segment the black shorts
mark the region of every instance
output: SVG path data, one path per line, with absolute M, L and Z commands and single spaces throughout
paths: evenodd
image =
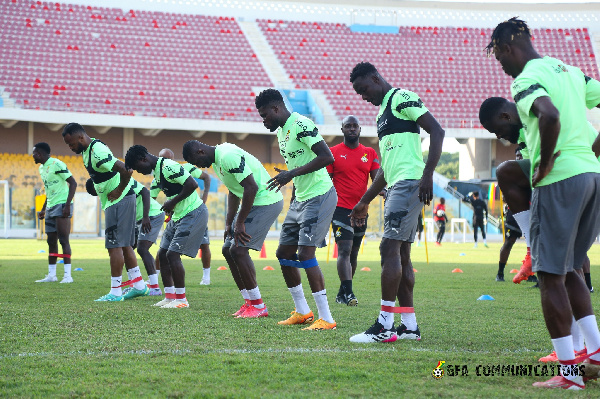
M 335 242 L 342 240 L 362 240 L 362 238 L 365 234 L 367 226 L 366 220 L 364 226 L 360 227 L 352 227 L 349 215 L 352 210 L 350 209 L 340 207 L 336 207 L 332 220 L 332 226 Z

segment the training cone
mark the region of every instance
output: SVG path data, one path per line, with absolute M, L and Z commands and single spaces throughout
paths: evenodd
M 64 264 L 64 260 L 62 259 L 61 259 L 57 261 L 57 264 Z
M 466 256 L 466 254 L 464 253 L 460 253 L 459 256 Z
M 413 272 L 416 273 L 418 272 L 418 270 L 414 268 L 413 267 Z
M 39 250 L 38 253 L 45 253 L 45 251 L 43 250 Z
M 200 249 L 199 248 L 197 257 L 200 258 L 202 257 L 202 250 Z
M 513 269 L 508 273 L 514 274 L 518 273 L 518 270 L 517 269 Z
M 265 270 L 274 270 L 274 268 L 270 266 L 266 266 L 262 269 Z
M 372 270 L 368 267 L 364 267 L 359 270 L 363 271 L 370 271 Z
M 221 266 L 216 269 L 218 270 L 227 270 L 227 267 L 223 266 Z
M 480 296 L 477 300 L 494 300 L 494 298 L 488 295 L 484 295 Z
M 260 258 L 265 258 L 267 257 L 266 250 L 264 242 L 260 253 Z
M 338 249 L 337 242 L 334 246 L 333 255 L 332 257 L 335 259 L 338 257 Z
M 75 268 L 74 271 L 83 271 L 83 269 L 81 268 Z
M 456 268 L 452 270 L 452 273 L 463 273 L 463 271 L 461 269 L 457 268 Z

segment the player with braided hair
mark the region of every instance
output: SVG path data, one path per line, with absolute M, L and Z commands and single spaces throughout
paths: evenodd
M 530 170 L 532 191 L 530 228 L 533 271 L 538 273 L 543 314 L 561 367 L 561 374 L 547 381 L 534 383 L 535 387 L 574 389 L 584 389 L 582 376 L 571 367 L 580 361 L 575 358 L 571 331 L 572 317 L 576 320 L 584 337 L 590 356 L 585 361 L 585 377 L 597 378 L 600 374 L 600 334 L 585 282 L 576 271 L 582 265 L 587 252 L 600 231 L 600 163 L 589 145 L 589 128 L 586 116 L 586 108 L 600 107 L 600 82 L 585 75 L 581 70 L 550 57 L 542 57 L 531 44 L 531 33 L 525 22 L 514 17 L 496 26 L 486 50 L 496 58 L 506 73 L 515 79 L 511 90 L 524 131 L 531 162 Z

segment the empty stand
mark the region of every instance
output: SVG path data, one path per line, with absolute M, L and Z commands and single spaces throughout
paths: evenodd
M 345 24 L 260 20 L 259 26 L 297 88 L 323 89 L 338 118 L 351 114 L 357 115 L 364 124 L 373 124 L 378 109 L 364 101 L 355 93 L 349 80 L 349 75 L 356 62 L 367 61 L 372 62 L 392 85 L 409 89 L 419 94 L 426 105 L 446 128 L 478 127 L 478 108 L 484 99 L 491 96 L 510 96 L 511 78 L 504 74 L 498 62 L 492 58 L 487 58 L 484 49 L 488 43 L 492 29 L 435 27 L 400 27 L 397 34 L 352 32 Z M 557 57 L 565 62 L 579 67 L 590 76 L 598 77 L 598 70 L 587 29 L 553 29 L 533 30 L 535 47 L 542 54 Z
M 191 15 L 117 9 L 35 1 L 7 0 L 0 3 L 0 25 L 3 39 L 0 43 L 0 58 L 3 65 L 0 83 L 21 108 L 147 116 L 261 121 L 254 109 L 254 95 L 252 87 L 272 84 L 234 18 Z

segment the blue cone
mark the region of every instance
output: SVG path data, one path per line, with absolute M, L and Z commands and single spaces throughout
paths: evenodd
M 483 295 L 479 297 L 478 300 L 494 300 L 494 298 L 488 295 Z
M 39 250 L 38 253 L 45 253 L 45 251 L 43 250 Z
M 466 254 L 464 253 L 460 253 L 459 256 L 466 256 Z
M 57 261 L 57 264 L 59 264 L 63 263 L 64 265 L 64 261 L 65 260 L 61 259 Z
M 83 269 L 81 268 L 75 268 L 74 271 L 83 271 Z

